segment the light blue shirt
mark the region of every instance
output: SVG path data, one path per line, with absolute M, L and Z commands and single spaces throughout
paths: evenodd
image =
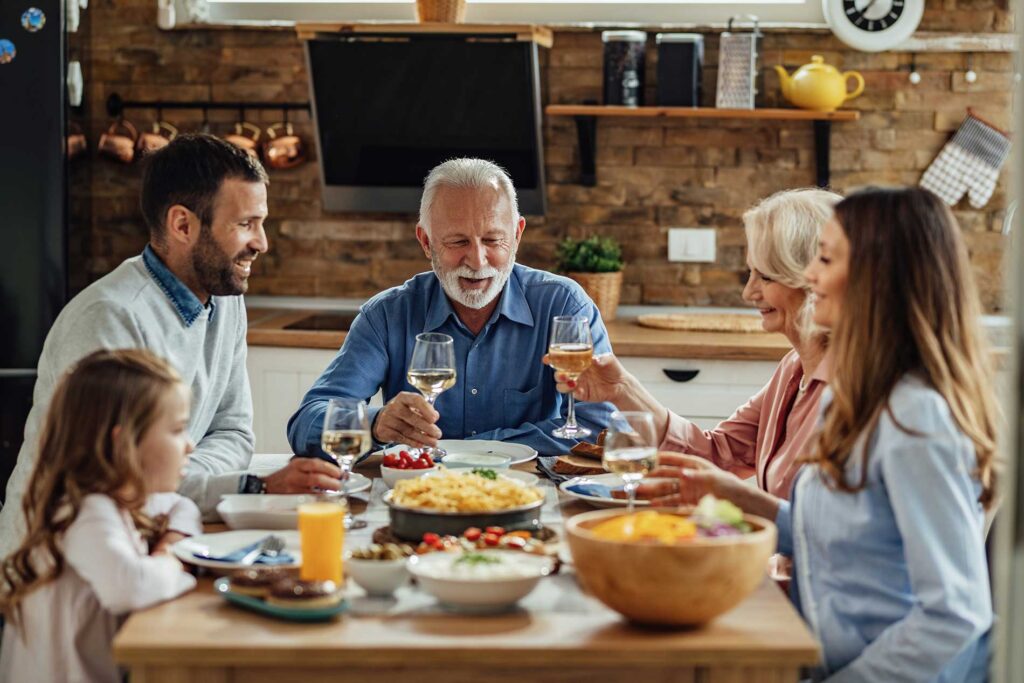
M 318 454 L 326 403 L 332 397 L 369 399 L 381 388 L 386 402 L 402 391 L 417 391 L 405 380 L 417 333 L 440 332 L 453 336 L 457 369 L 457 384 L 436 399 L 442 438 L 503 440 L 529 445 L 542 454 L 565 454 L 575 441 L 553 438 L 549 432 L 564 422 L 565 399 L 556 389 L 552 370 L 540 362 L 548 347 L 551 320 L 554 316 L 579 315 L 589 319 L 595 354 L 612 352 L 608 336 L 597 308 L 578 284 L 570 279 L 515 264 L 501 295 L 500 302 L 482 330 L 476 336 L 460 321 L 433 271 L 419 274 L 402 285 L 376 295 L 362 307 L 337 355 L 305 396 L 300 407 L 288 422 L 288 439 L 296 454 Z M 577 421 L 597 432 L 604 428 L 614 407 L 606 403 L 577 403 Z M 373 421 L 379 408 L 370 410 Z
M 978 501 L 981 486 L 975 477 L 976 459 L 973 443 L 959 430 L 942 395 L 919 379 L 907 376 L 897 384 L 869 442 L 862 436 L 846 468 L 847 481 L 856 484 L 861 478 L 864 450 L 868 451 L 866 487 L 853 494 L 829 488 L 817 466 L 804 467 L 796 480 L 790 503 L 783 503 L 778 512 L 779 551 L 794 557 L 793 599 L 823 648 L 823 663 L 815 678 L 838 683 L 852 681 L 918 682 L 933 681 L 945 683 L 987 680 L 988 634 L 993 617 L 984 541 L 984 512 Z M 831 400 L 826 393 L 823 408 Z

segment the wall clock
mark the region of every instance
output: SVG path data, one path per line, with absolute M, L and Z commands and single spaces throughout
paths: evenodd
M 844 43 L 861 51 L 874 52 L 894 48 L 912 35 L 920 23 L 924 10 L 925 0 L 822 0 L 824 15 L 833 33 Z

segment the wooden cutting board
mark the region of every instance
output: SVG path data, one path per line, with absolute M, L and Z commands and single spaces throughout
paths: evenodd
M 750 333 L 763 332 L 760 317 L 748 314 L 730 313 L 678 313 L 676 314 L 655 314 L 638 316 L 637 322 L 642 326 L 660 329 L 701 332 L 737 332 Z

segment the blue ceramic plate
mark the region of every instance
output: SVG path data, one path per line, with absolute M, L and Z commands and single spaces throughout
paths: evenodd
M 270 604 L 259 598 L 232 592 L 230 588 L 230 579 L 225 576 L 214 581 L 214 588 L 219 595 L 228 601 L 239 606 L 265 615 L 287 620 L 303 622 L 317 622 L 329 620 L 346 611 L 348 606 L 345 600 L 334 606 L 312 609 L 305 609 L 282 607 Z

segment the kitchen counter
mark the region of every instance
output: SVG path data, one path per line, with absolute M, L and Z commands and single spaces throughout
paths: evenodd
M 642 327 L 636 323 L 636 316 L 654 311 L 671 313 L 687 309 L 647 307 L 623 307 L 617 320 L 606 323 L 613 348 L 618 355 L 630 357 L 683 358 L 693 359 L 778 361 L 792 348 L 785 337 L 779 334 L 753 333 L 683 332 Z M 306 319 L 310 316 L 327 312 L 352 310 L 343 304 L 332 307 L 303 307 L 300 302 L 293 306 L 278 307 L 265 298 L 248 302 L 249 324 L 248 343 L 253 346 L 291 347 L 321 349 L 339 349 L 347 333 L 342 330 L 285 329 L 285 327 Z M 718 312 L 724 309 L 698 309 Z

